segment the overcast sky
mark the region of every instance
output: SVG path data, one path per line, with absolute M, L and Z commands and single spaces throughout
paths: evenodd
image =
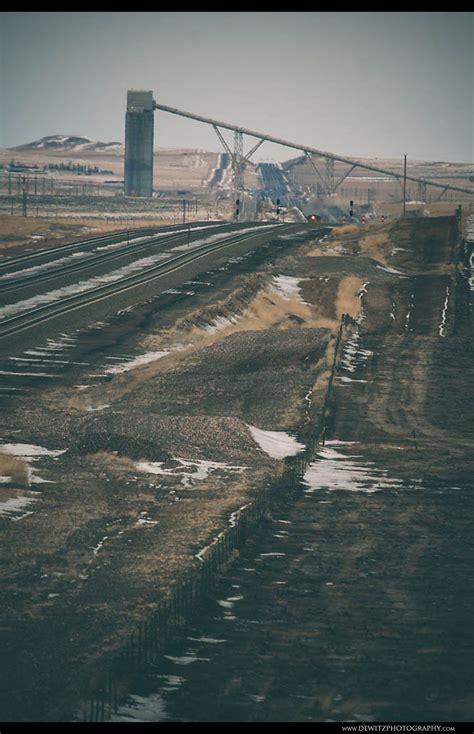
M 427 12 L 338 12 L 239 13 L 195 12 L 119 13 L 115 12 L 1 13 L 0 58 L 0 147 L 11 147 L 51 134 L 78 134 L 104 141 L 123 140 L 127 89 L 151 89 L 158 102 L 343 155 L 411 158 L 458 161 L 473 161 L 474 97 L 473 13 L 445 13 Z M 155 112 L 155 145 L 161 147 L 194 147 L 221 150 L 212 127 L 163 112 Z M 283 160 L 297 155 L 292 151 L 265 143 L 255 158 Z M 246 138 L 246 150 L 253 140 Z

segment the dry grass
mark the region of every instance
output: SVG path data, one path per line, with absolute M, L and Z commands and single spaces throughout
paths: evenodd
M 323 370 L 319 373 L 311 391 L 315 397 L 319 394 L 323 400 L 327 390 L 330 376 L 334 359 L 336 340 L 335 335 L 333 335 L 329 341 L 323 357 L 319 361 L 316 366 L 318 370 Z
M 328 318 L 312 303 L 305 303 L 297 297 L 288 297 L 269 288 L 265 288 L 252 299 L 236 323 L 232 323 L 214 332 L 209 332 L 203 327 L 193 326 L 186 335 L 185 340 L 192 343 L 188 349 L 174 354 L 178 358 L 194 350 L 203 348 L 222 340 L 231 334 L 246 331 L 257 331 L 273 328 L 287 329 L 294 328 L 334 328 L 338 326 L 340 317 Z M 348 298 L 347 294 L 355 284 L 351 284 L 349 288 L 345 285 L 343 294 L 341 298 L 341 307 L 345 308 L 345 303 Z M 167 366 L 169 357 L 160 361 L 162 369 Z M 158 347 L 157 342 L 149 341 L 146 346 Z M 342 280 L 353 280 L 363 284 L 357 279 L 346 278 Z
M 340 282 L 336 298 L 336 311 L 339 321 L 344 313 L 350 314 L 354 319 L 359 315 L 360 307 L 360 303 L 359 292 L 363 284 L 363 280 L 354 276 L 348 276 L 343 278 Z
M 0 215 L 0 251 L 28 244 L 29 246 L 36 245 L 42 249 L 53 243 L 49 241 L 65 238 L 79 239 L 110 232 L 126 230 L 128 225 L 125 220 L 116 219 L 112 221 L 106 221 L 102 219 L 77 218 L 53 219 Z M 132 228 L 144 226 L 164 226 L 172 223 L 171 219 L 153 219 L 147 218 L 143 221 L 133 218 Z M 32 240 L 32 236 L 42 236 L 40 240 Z
M 392 244 L 388 233 L 389 225 L 373 222 L 369 225 L 360 226 L 358 225 L 347 225 L 340 227 L 335 227 L 332 231 L 331 238 L 325 242 L 323 246 L 319 245 L 314 249 L 307 253 L 306 256 L 313 257 L 320 257 L 329 254 L 332 256 L 343 256 L 350 252 L 353 245 L 357 242 L 362 255 L 371 257 L 385 264 L 391 250 Z M 338 247 L 342 252 L 334 252 Z M 346 244 L 349 245 L 349 250 L 347 250 Z M 338 236 L 341 239 L 333 239 Z M 353 237 L 358 234 L 359 238 Z M 362 233 L 369 231 L 366 235 Z
M 187 149 L 159 149 L 154 151 L 154 172 L 153 181 L 155 188 L 172 189 L 178 188 L 182 189 L 199 188 L 210 178 L 218 160 L 219 153 Z M 12 158 L 25 164 L 41 166 L 49 162 L 61 163 L 74 162 L 98 167 L 99 169 L 112 171 L 112 174 L 108 173 L 93 175 L 93 184 L 102 183 L 112 177 L 124 177 L 124 150 L 107 152 L 41 149 L 15 151 L 0 149 L 0 162 L 6 163 L 10 162 Z M 65 181 L 83 184 L 85 179 L 71 171 L 55 171 L 53 175 L 47 175 L 57 181 Z M 38 178 L 42 179 L 42 173 L 38 173 Z
M 135 462 L 131 459 L 125 456 L 120 456 L 113 452 L 99 451 L 93 454 L 88 454 L 86 457 L 89 461 L 102 467 L 106 467 L 113 472 L 136 471 Z
M 293 322 L 289 320 L 288 316 L 296 316 L 307 323 L 311 318 L 311 308 L 296 298 L 289 299 L 276 292 L 266 289 L 253 299 L 239 321 L 211 334 L 206 333 L 210 343 L 220 340 L 230 334 L 243 331 L 249 331 L 262 330 L 273 327 L 284 328 L 290 328 L 294 326 Z M 199 329 L 198 333 L 203 331 Z
M 0 476 L 9 477 L 11 478 L 11 482 L 23 486 L 29 486 L 29 473 L 27 464 L 22 459 L 9 455 L 0 453 Z
M 326 243 L 319 245 L 314 249 L 307 253 L 306 252 L 306 256 L 311 257 L 319 257 L 324 256 L 328 254 L 328 249 L 330 249 L 330 256 L 342 256 L 346 254 L 345 252 L 334 252 L 335 248 L 344 246 L 341 240 L 331 240 Z
M 353 276 L 344 276 L 336 273 L 328 276 L 323 279 L 312 279 L 302 283 L 304 299 L 311 302 L 312 311 L 311 326 L 334 329 L 338 328 L 342 314 L 348 313 L 355 317 L 359 314 L 360 302 L 358 294 L 363 282 L 360 278 Z
M 332 229 L 331 236 L 341 236 L 354 233 L 359 232 L 361 228 L 359 225 L 353 224 L 343 225 Z M 331 239 L 331 244 L 333 244 L 332 241 Z
M 368 235 L 359 239 L 359 246 L 361 254 L 377 260 L 384 264 L 387 264 L 387 258 L 391 252 L 392 246 L 389 234 L 386 232 L 380 232 L 378 233 Z

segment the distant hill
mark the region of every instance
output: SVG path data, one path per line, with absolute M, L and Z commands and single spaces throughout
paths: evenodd
M 123 152 L 124 147 L 122 143 L 116 141 L 107 143 L 93 140 L 91 138 L 80 136 L 50 135 L 29 143 L 10 148 L 10 150 L 23 151 L 45 150 L 70 152 L 75 151 L 84 151 L 99 152 L 116 151 Z

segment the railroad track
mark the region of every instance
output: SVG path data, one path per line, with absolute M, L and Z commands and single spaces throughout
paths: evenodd
M 11 317 L 0 322 L 0 339 L 23 332 L 58 316 L 122 293 L 164 276 L 192 262 L 200 259 L 211 253 L 216 253 L 251 239 L 261 236 L 258 229 L 251 233 L 239 234 L 238 232 L 219 242 L 196 247 L 192 251 L 174 255 L 168 259 L 148 268 L 144 271 L 126 276 L 116 281 L 98 286 L 86 291 L 54 301 L 48 304 L 40 305 Z M 285 231 L 295 226 L 294 224 L 274 226 L 280 231 Z
M 71 253 L 78 249 L 96 245 L 113 243 L 127 237 L 129 235 L 135 237 L 150 235 L 157 233 L 157 228 L 152 228 L 129 230 L 125 230 L 57 246 L 32 253 L 25 254 L 5 259 L 0 262 L 0 274 L 10 271 L 18 266 L 23 267 L 30 263 L 34 265 L 44 259 L 54 259 L 57 255 L 61 256 Z
M 93 268 L 98 264 L 112 261 L 122 258 L 128 254 L 136 254 L 155 245 L 160 244 L 167 246 L 183 237 L 188 231 L 192 234 L 193 230 L 186 227 L 177 231 L 172 229 L 167 236 L 160 230 L 159 234 L 151 237 L 140 243 L 136 242 L 124 245 L 111 252 L 95 253 L 93 249 L 86 253 L 83 260 L 77 262 L 63 263 L 54 267 L 55 260 L 51 260 L 51 267 L 43 272 L 25 272 L 19 271 L 18 277 L 6 279 L 4 283 L 0 282 L 0 295 L 31 286 L 32 283 L 44 282 L 56 278 L 61 275 L 65 275 Z M 74 249 L 61 254 L 66 257 L 74 253 L 74 251 L 90 244 L 91 239 L 74 245 Z M 135 239 L 144 235 L 136 234 L 136 230 L 128 239 Z M 121 238 L 114 235 L 118 242 L 111 241 L 106 244 L 120 244 Z M 98 240 L 94 246 L 100 245 L 104 241 Z M 208 229 L 213 229 L 212 224 Z M 0 278 L 1 276 L 1 264 L 0 266 Z M 126 238 L 128 233 L 124 233 Z

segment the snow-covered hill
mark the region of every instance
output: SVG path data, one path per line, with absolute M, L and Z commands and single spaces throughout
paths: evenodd
M 53 135 L 43 137 L 36 141 L 11 148 L 11 150 L 40 150 L 45 149 L 53 151 L 65 151 L 69 152 L 76 151 L 85 151 L 100 152 L 117 151 L 122 152 L 124 147 L 122 143 L 118 142 L 111 142 L 107 143 L 93 140 L 87 137 L 81 136 Z

